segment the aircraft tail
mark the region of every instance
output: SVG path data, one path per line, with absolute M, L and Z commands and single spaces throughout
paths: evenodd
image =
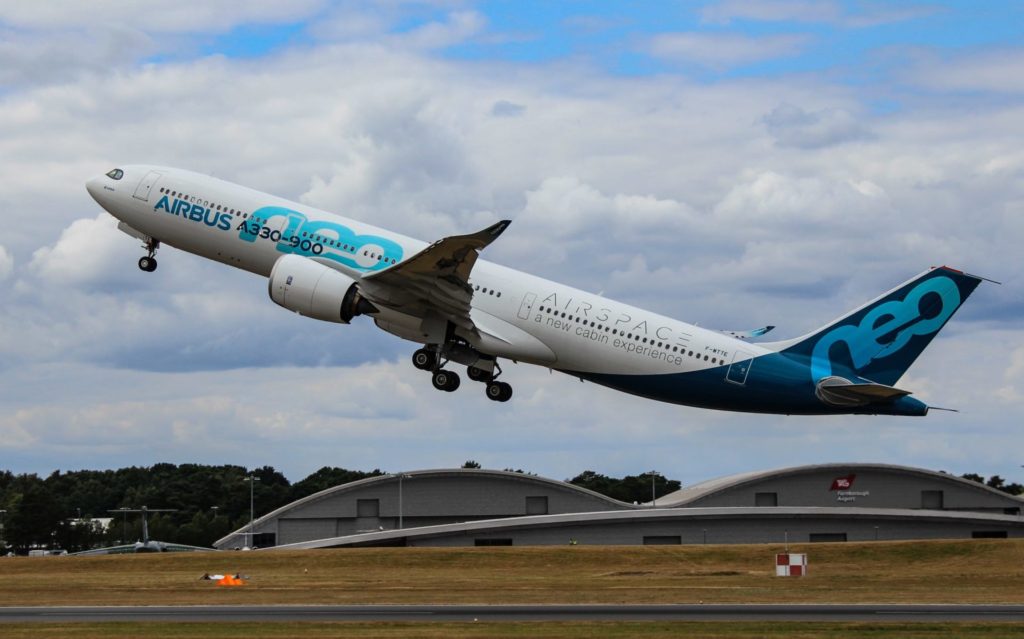
M 817 383 L 827 377 L 856 376 L 880 384 L 892 386 L 900 378 L 983 279 L 946 267 L 938 267 L 923 273 L 812 333 L 790 341 L 762 345 L 779 351 L 784 355 L 809 362 L 812 382 Z

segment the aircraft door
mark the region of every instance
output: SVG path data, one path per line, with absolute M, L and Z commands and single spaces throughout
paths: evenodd
M 728 370 L 726 376 L 727 381 L 740 385 L 744 385 L 753 361 L 753 354 L 742 351 L 736 351 L 733 361 Z
M 144 201 L 148 201 L 152 188 L 162 175 L 160 172 L 154 171 L 150 171 L 141 179 L 133 195 L 134 198 Z
M 535 293 L 527 293 L 524 297 L 520 308 L 518 312 L 518 317 L 525 320 L 529 319 L 532 309 L 537 297 Z

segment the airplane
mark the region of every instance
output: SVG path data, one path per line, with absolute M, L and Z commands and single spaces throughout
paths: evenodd
M 143 506 L 138 509 L 124 507 L 107 511 L 111 513 L 140 513 L 142 517 L 142 539 L 132 544 L 128 544 L 99 548 L 73 553 L 77 556 L 85 556 L 119 554 L 150 553 L 194 551 L 209 551 L 213 549 L 182 544 L 164 542 L 150 539 L 148 529 L 148 513 L 176 512 L 176 509 L 151 509 Z
M 85 186 L 94 200 L 117 219 L 120 230 L 141 241 L 146 252 L 137 263 L 142 272 L 157 269 L 156 252 L 164 244 L 268 278 L 268 294 L 276 304 L 304 316 L 345 325 L 364 315 L 384 331 L 421 345 L 411 356 L 414 367 L 429 372 L 435 389 L 451 392 L 460 387 L 460 376 L 450 365 L 465 365 L 468 378 L 483 385 L 487 398 L 503 403 L 512 397 L 512 387 L 501 379 L 500 359 L 541 366 L 631 394 L 670 403 L 718 410 L 795 415 L 858 414 L 924 416 L 930 407 L 894 385 L 983 279 L 945 266 L 929 269 L 803 337 L 775 342 L 751 342 L 771 330 L 771 325 L 754 331 L 719 331 L 703 328 L 477 258 L 510 226 L 506 219 L 480 231 L 427 243 L 309 206 L 191 171 L 154 165 L 128 165 L 91 178 Z

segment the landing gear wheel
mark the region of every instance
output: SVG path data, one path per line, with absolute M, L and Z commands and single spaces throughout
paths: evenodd
M 454 392 L 460 385 L 460 377 L 454 372 L 441 369 L 434 372 L 432 379 L 432 383 L 436 389 L 448 392 Z
M 412 355 L 412 362 L 417 369 L 424 370 L 432 370 L 437 365 L 437 356 L 435 352 L 425 349 L 419 349 Z
M 469 366 L 467 369 L 467 374 L 470 380 L 477 382 L 490 382 L 493 378 L 493 374 L 487 371 L 478 368 L 474 366 Z
M 512 389 L 510 385 L 504 382 L 492 381 L 486 385 L 486 396 L 493 401 L 506 402 L 512 397 Z
M 141 270 L 145 272 L 152 272 L 156 270 L 157 266 L 157 262 L 155 258 L 147 256 L 141 257 L 138 262 L 138 265 Z

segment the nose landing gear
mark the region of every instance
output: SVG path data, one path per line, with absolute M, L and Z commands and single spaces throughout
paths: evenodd
M 148 239 L 143 246 L 149 254 L 139 259 L 138 266 L 143 272 L 152 272 L 156 270 L 158 264 L 155 255 L 160 244 L 159 240 L 152 239 Z

